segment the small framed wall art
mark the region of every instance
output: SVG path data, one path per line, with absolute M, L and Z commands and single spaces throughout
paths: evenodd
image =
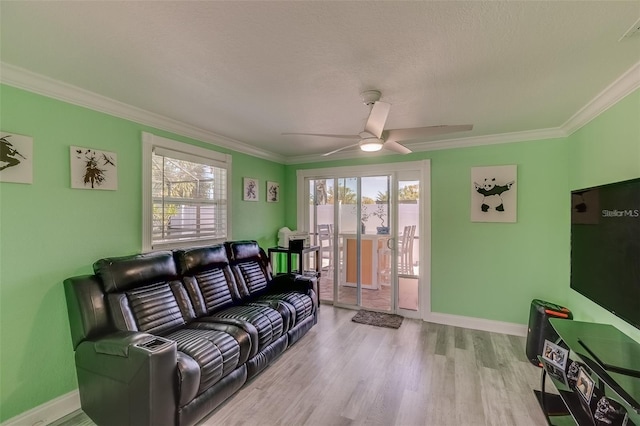
M 117 174 L 117 155 L 113 152 L 97 150 L 89 148 L 74 146 L 70 146 L 71 188 L 78 189 L 82 189 L 117 190 L 118 183 Z
M 253 178 L 245 177 L 243 180 L 243 201 L 258 201 L 259 192 L 258 189 L 258 180 Z
M 517 189 L 516 185 L 517 173 L 517 165 L 505 165 L 507 166 L 473 167 L 471 170 L 471 222 L 506 222 L 515 223 L 517 210 Z
M 33 184 L 33 137 L 1 131 L 0 134 L 0 182 L 5 182 Z
M 267 189 L 266 194 L 267 202 L 279 202 L 280 194 L 280 190 L 279 183 L 275 182 L 267 181 Z

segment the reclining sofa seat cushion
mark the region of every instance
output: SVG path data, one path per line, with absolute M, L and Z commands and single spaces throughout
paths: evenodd
M 185 406 L 197 396 L 228 375 L 247 360 L 251 347 L 249 336 L 243 331 L 235 327 L 212 325 L 206 328 L 200 327 L 192 327 L 194 315 L 191 304 L 183 284 L 179 281 L 172 252 L 158 252 L 148 254 L 98 260 L 94 265 L 95 274 L 102 279 L 113 321 L 117 329 L 125 331 L 139 331 L 163 337 L 177 344 L 178 353 L 176 361 L 179 385 L 179 407 Z
M 238 285 L 230 268 L 225 245 L 220 245 L 175 251 L 174 255 L 179 271 L 199 317 L 215 314 L 237 304 L 247 306 L 251 304 L 244 303 L 239 291 Z M 292 328 L 295 321 L 295 313 L 289 306 L 285 306 L 277 299 L 271 303 L 258 305 L 267 306 L 279 312 L 283 321 L 283 334 Z M 265 344 L 263 338 L 260 346 L 256 340 L 256 351 Z M 214 318 L 221 319 L 220 315 L 215 315 Z
M 296 279 L 292 276 L 281 276 L 274 280 L 271 274 L 267 257 L 256 241 L 226 242 L 228 255 L 231 260 L 231 267 L 238 285 L 239 292 L 244 301 L 256 304 L 269 304 L 279 301 L 284 301 L 292 308 L 293 328 L 302 322 L 315 315 L 317 307 L 314 302 L 313 290 L 306 288 L 298 287 L 294 290 L 290 289 L 296 286 L 291 283 Z
M 233 275 L 230 269 L 224 245 L 204 247 L 184 250 L 175 250 L 174 256 L 187 291 L 192 301 L 198 323 L 207 323 L 212 322 L 232 324 L 242 328 L 249 333 L 252 339 L 252 348 L 250 359 L 287 334 L 289 319 L 270 307 L 243 304 Z M 285 343 L 283 349 L 287 347 Z

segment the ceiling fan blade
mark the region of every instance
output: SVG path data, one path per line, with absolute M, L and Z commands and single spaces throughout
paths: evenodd
M 325 156 L 328 156 L 341 151 L 344 150 L 355 147 L 359 145 L 359 143 L 355 143 L 357 144 L 354 144 L 346 146 L 340 148 L 329 152 L 321 155 Z
M 441 125 L 416 128 L 398 129 L 392 129 L 385 131 L 385 140 L 398 142 L 399 141 L 415 140 L 443 134 L 466 131 L 469 131 L 473 129 L 473 125 L 469 124 L 467 125 Z
M 384 102 L 376 101 L 373 106 L 364 130 L 377 138 L 381 137 L 388 115 L 390 110 L 391 104 Z
M 392 151 L 397 152 L 403 154 L 407 154 L 413 152 L 408 148 L 395 141 L 389 140 L 384 143 L 383 148 Z
M 329 137 L 336 138 L 349 139 L 360 139 L 360 135 L 351 135 L 329 134 L 325 134 L 305 133 L 282 133 L 282 135 L 301 135 L 308 136 Z

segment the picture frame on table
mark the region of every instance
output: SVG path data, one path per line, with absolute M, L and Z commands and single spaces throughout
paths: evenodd
M 545 365 L 545 369 L 548 375 L 563 385 L 569 390 L 569 384 L 566 372 L 550 362 L 545 359 L 544 361 Z
M 627 426 L 629 419 L 628 414 L 625 408 L 618 402 L 603 395 L 596 403 L 596 409 L 594 415 L 594 419 L 596 420 L 596 424 L 600 425 L 621 426 Z
M 577 392 L 579 393 L 585 402 L 589 405 L 594 391 L 595 383 L 593 379 L 589 375 L 582 367 L 579 367 L 578 375 L 575 387 Z
M 569 352 L 568 350 L 548 340 L 545 340 L 542 353 L 542 358 L 551 364 L 555 366 L 565 372 L 568 358 Z

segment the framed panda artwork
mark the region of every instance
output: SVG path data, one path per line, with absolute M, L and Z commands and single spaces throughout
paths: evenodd
M 505 165 L 504 166 L 474 167 L 471 170 L 471 222 L 498 222 L 515 223 L 517 220 L 517 165 Z

